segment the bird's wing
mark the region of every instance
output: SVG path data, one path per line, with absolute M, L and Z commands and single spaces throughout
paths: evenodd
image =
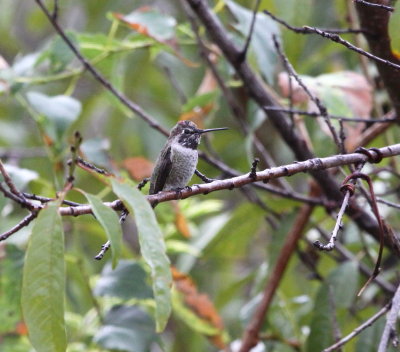
M 160 157 L 159 163 L 153 172 L 155 173 L 156 177 L 151 180 L 150 190 L 149 194 L 156 194 L 163 190 L 164 186 L 169 175 L 172 167 L 171 154 L 171 146 L 165 150 L 165 151 Z

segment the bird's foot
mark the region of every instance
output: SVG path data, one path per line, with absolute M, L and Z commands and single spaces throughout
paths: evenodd
M 175 188 L 171 190 L 174 191 L 176 194 L 177 199 L 181 199 L 182 197 L 182 190 L 186 189 L 184 188 Z
M 175 188 L 171 190 L 174 191 L 175 191 L 178 199 L 181 199 L 182 197 L 182 191 L 192 191 L 192 187 L 190 186 L 186 186 L 182 188 Z

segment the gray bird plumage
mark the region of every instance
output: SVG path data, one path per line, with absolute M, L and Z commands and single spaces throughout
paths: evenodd
M 219 130 L 224 130 L 227 128 L 221 128 L 201 130 L 197 128 L 196 124 L 190 121 L 179 121 L 172 129 L 166 143 L 160 153 L 157 159 L 150 181 L 150 187 L 149 194 L 155 194 L 161 191 L 175 190 L 184 188 L 188 183 L 195 172 L 198 160 L 198 154 L 197 150 L 202 134 L 208 132 Z

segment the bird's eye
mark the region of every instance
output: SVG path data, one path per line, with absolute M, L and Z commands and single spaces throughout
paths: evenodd
M 184 129 L 184 131 L 182 131 L 186 134 L 189 134 L 190 132 L 190 130 L 188 129 Z

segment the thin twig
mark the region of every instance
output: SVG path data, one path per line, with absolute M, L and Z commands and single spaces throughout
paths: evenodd
M 258 164 L 260 160 L 257 158 L 256 157 L 253 161 L 249 175 L 250 178 L 254 179 L 256 178 L 257 168 Z
M 290 232 L 286 237 L 285 243 L 283 245 L 274 268 L 271 270 L 271 274 L 266 284 L 262 298 L 252 319 L 243 335 L 242 342 L 239 352 L 248 352 L 258 343 L 260 330 L 263 324 L 267 312 L 277 289 L 283 276 L 290 259 L 294 251 L 314 208 L 312 205 L 303 205 L 298 214 Z
M 282 49 L 280 44 L 275 35 L 273 35 L 272 38 L 276 49 L 289 75 L 293 77 L 303 89 L 304 91 L 314 103 L 318 109 L 320 114 L 324 119 L 332 135 L 334 142 L 340 151 L 340 141 L 335 129 L 330 121 L 327 109 L 322 103 L 319 98 L 314 95 L 308 88 L 300 78 L 284 53 Z
M 169 201 L 175 199 L 184 199 L 199 194 L 206 194 L 216 191 L 243 187 L 245 185 L 260 181 L 267 181 L 281 177 L 287 177 L 301 172 L 322 170 L 335 167 L 353 164 L 365 163 L 370 160 L 368 156 L 360 153 L 351 153 L 344 155 L 341 154 L 323 158 L 316 158 L 304 161 L 267 169 L 257 172 L 255 179 L 250 178 L 248 173 L 238 176 L 221 180 L 216 180 L 210 183 L 199 184 L 192 187 L 183 189 L 178 196 L 176 191 L 164 191 L 154 195 L 147 195 L 147 199 L 151 204 Z M 79 215 L 92 213 L 89 205 L 78 207 L 74 207 L 72 211 L 67 206 L 59 210 L 61 215 Z M 378 149 L 382 158 L 391 157 L 396 155 L 400 155 L 400 144 L 395 144 Z M 104 204 L 114 209 L 122 210 L 120 201 L 113 202 Z
M 399 209 L 400 209 L 400 204 L 399 204 L 392 202 L 389 201 L 381 198 L 377 198 L 377 202 L 381 203 L 394 208 Z
M 365 5 L 373 7 L 380 8 L 387 11 L 392 12 L 394 11 L 394 9 L 393 7 L 382 4 L 373 3 L 363 0 L 352 0 L 355 2 Z
M 86 170 L 93 171 L 99 174 L 106 176 L 111 176 L 114 175 L 106 170 L 102 169 L 101 169 L 92 164 L 85 160 L 80 157 L 77 157 L 76 160 L 76 164 L 82 168 Z
M 1 183 L 0 184 L 0 193 L 1 191 L 4 195 L 4 196 L 21 205 L 21 206 L 25 206 L 26 204 L 24 199 L 17 196 L 11 192 Z
M 334 344 L 323 350 L 323 352 L 332 352 L 344 345 L 356 336 L 360 334 L 362 332 L 369 327 L 389 310 L 391 306 L 391 303 L 388 303 L 375 314 L 370 318 L 362 324 L 353 330 L 351 333 L 344 337 L 339 341 Z
M 164 65 L 162 67 L 172 86 L 175 90 L 178 96 L 181 103 L 182 104 L 186 104 L 187 100 L 186 94 L 185 93 L 181 88 L 178 82 L 171 71 L 171 70 L 168 66 Z
M 41 202 L 42 203 L 47 203 L 56 199 L 54 198 L 45 197 L 29 193 L 23 192 L 24 197 L 32 200 L 36 200 Z M 73 202 L 68 200 L 64 200 L 63 199 L 62 204 L 70 206 L 80 206 L 84 204 Z
M 54 20 L 52 15 L 42 2 L 42 0 L 35 0 L 56 31 L 82 64 L 93 76 L 96 80 L 100 83 L 119 100 L 122 104 L 126 106 L 140 117 L 145 121 L 153 128 L 165 135 L 168 136 L 168 131 L 162 127 L 154 118 L 144 111 L 141 107 L 130 100 L 122 93 L 117 90 L 97 69 L 92 66 L 90 62 L 83 56 L 79 50 L 66 34 L 59 24 Z
M 101 251 L 100 249 L 99 253 L 93 258 L 97 260 L 102 260 L 105 254 L 109 249 L 111 247 L 111 243 L 109 240 L 101 246 Z
M 2 175 L 6 184 L 11 192 L 12 193 L 16 196 L 21 199 L 25 199 L 23 195 L 16 187 L 10 176 L 5 168 L 5 167 L 1 160 L 0 161 L 0 172 Z
M 231 39 L 218 17 L 214 15 L 206 0 L 186 0 L 204 26 L 206 31 L 210 38 L 218 47 L 222 52 L 227 61 L 231 64 L 237 75 L 242 81 L 248 92 L 250 98 L 254 100 L 260 107 L 266 106 L 277 105 L 275 97 L 265 89 L 265 86 L 259 78 L 246 62 L 238 63 L 237 60 L 240 51 Z M 308 160 L 314 158 L 314 155 L 307 144 L 307 142 L 302 135 L 293 129 L 286 116 L 279 112 L 270 112 L 269 117 L 272 124 L 298 160 Z M 369 213 L 354 203 L 349 206 L 347 212 L 361 229 L 371 234 L 374 238 L 379 239 L 379 229 Z M 310 172 L 312 176 L 318 183 L 330 201 L 337 202 L 342 198 L 337 182 L 333 175 L 320 170 Z M 389 247 L 398 254 L 400 250 L 394 247 Z
M 369 83 L 371 87 L 377 88 L 376 83 L 369 71 L 368 64 L 368 60 L 365 56 L 359 55 L 358 59 L 360 63 L 360 67 L 363 74 L 366 78 Z M 349 27 L 354 28 L 356 23 L 358 26 L 358 20 L 357 16 L 355 12 L 356 11 L 354 5 L 350 1 L 346 1 L 346 13 L 345 18 L 349 25 Z M 356 33 L 353 37 L 354 38 L 354 42 L 356 46 L 362 47 L 362 39 L 360 35 Z M 381 109 L 376 107 L 376 101 L 374 101 L 374 110 L 381 113 Z M 364 34 L 364 35 L 369 34 L 367 30 Z
M 93 258 L 97 260 L 102 260 L 102 259 L 107 251 L 111 248 L 111 243 L 109 240 L 101 246 L 101 249 L 100 252 Z M 119 223 L 122 224 L 124 221 L 125 223 L 126 218 L 129 213 L 127 209 L 123 209 L 120 215 L 119 219 Z
M 400 309 L 400 285 L 399 285 L 393 297 L 390 311 L 387 316 L 387 320 L 384 328 L 377 352 L 386 352 L 388 344 L 390 339 L 394 339 L 395 336 L 397 336 L 396 329 L 396 323 Z
M 258 12 L 261 1 L 262 0 L 256 0 L 256 4 L 253 11 L 253 14 L 250 26 L 249 32 L 247 36 L 245 44 L 242 50 L 240 60 L 244 61 L 246 58 L 248 50 L 252 37 L 253 34 Z
M 332 41 L 342 45 L 349 49 L 367 57 L 377 62 L 384 64 L 397 70 L 400 70 L 400 65 L 394 63 L 390 61 L 374 55 L 352 44 L 348 41 L 343 39 L 338 35 L 325 32 L 315 27 L 305 26 L 303 28 L 309 31 L 317 34 Z
M 53 21 L 55 21 L 56 22 L 58 18 L 59 7 L 58 0 L 53 0 L 53 8 L 52 17 Z
M 144 186 L 150 181 L 150 178 L 144 178 L 137 186 L 138 190 L 141 191 Z
M 195 173 L 202 181 L 206 183 L 210 183 L 216 180 L 217 179 L 209 178 L 198 170 L 196 168 Z
M 285 21 L 277 17 L 267 10 L 263 10 L 263 12 L 277 22 L 284 26 L 288 29 L 296 33 L 301 34 L 310 34 L 311 32 L 307 30 L 303 27 L 296 27 L 289 24 Z M 320 29 L 328 33 L 339 33 L 343 34 L 354 33 L 356 34 L 361 33 L 365 33 L 365 30 L 361 29 L 355 29 L 351 28 L 343 29 L 333 29 L 323 28 L 325 29 Z
M 381 123 L 396 122 L 399 120 L 395 117 L 391 118 L 381 118 L 383 119 L 377 118 L 355 118 L 357 117 L 352 118 L 343 116 L 328 114 L 329 118 L 332 119 L 345 121 L 359 123 L 369 123 L 367 124 Z M 301 115 L 305 115 L 311 117 L 319 117 L 322 115 L 316 112 L 310 112 L 301 110 L 293 109 L 289 109 L 281 107 L 273 106 L 264 106 L 263 109 L 267 111 L 279 111 L 287 113 L 292 113 Z
M 343 259 L 351 261 L 357 263 L 359 269 L 361 273 L 368 277 L 372 276 L 372 272 L 368 266 L 361 261 L 355 255 L 339 242 L 336 242 L 335 245 L 336 252 L 339 253 L 342 258 Z M 375 283 L 379 286 L 385 291 L 392 294 L 393 294 L 397 288 L 388 282 L 383 280 L 380 276 L 375 278 Z M 318 226 L 315 227 L 321 235 L 327 240 L 329 239 L 329 235 L 323 230 Z
M 382 219 L 381 219 L 375 196 L 374 189 L 373 185 L 370 178 L 365 174 L 358 172 L 353 172 L 351 175 L 347 176 L 343 182 L 342 189 L 347 189 L 347 192 L 353 192 L 354 185 L 347 183 L 351 180 L 355 180 L 359 178 L 366 181 L 368 185 L 370 190 L 371 202 L 371 207 L 376 218 L 379 226 L 379 249 L 374 270 L 371 276 L 364 285 L 359 292 L 358 295 L 359 296 L 363 293 L 366 288 L 372 281 L 380 272 L 381 268 L 380 267 L 383 253 L 384 241 L 385 232 Z M 376 157 L 380 160 L 381 158 L 377 152 Z M 367 155 L 369 152 L 367 150 Z M 353 186 L 350 188 L 348 187 Z
M 71 159 L 67 162 L 68 168 L 68 174 L 64 188 L 64 192 L 69 190 L 73 187 L 73 183 L 75 179 L 74 174 L 78 158 L 79 158 L 78 154 L 80 145 L 82 142 L 82 137 L 81 135 L 77 130 L 74 134 L 74 142 L 72 146 L 70 147 L 71 155 Z
M 9 230 L 0 235 L 0 241 L 3 241 L 7 239 L 13 234 L 17 232 L 23 228 L 24 227 L 28 226 L 32 220 L 34 220 L 37 216 L 37 212 L 32 212 L 23 219 L 16 225 Z
M 345 132 L 344 123 L 342 119 L 340 119 L 339 122 L 339 128 L 340 146 L 340 153 L 345 154 L 347 153 L 346 148 L 346 136 Z
M 334 249 L 335 247 L 335 242 L 336 242 L 339 230 L 343 229 L 342 220 L 346 209 L 348 205 L 349 200 L 351 196 L 351 191 L 346 191 L 340 210 L 338 213 L 336 221 L 335 226 L 332 232 L 328 243 L 327 244 L 323 244 L 318 240 L 314 241 L 314 246 L 321 250 L 330 251 Z
M 244 122 L 245 113 L 233 95 L 231 90 L 226 86 L 224 78 L 220 74 L 215 64 L 211 58 L 211 53 L 210 51 L 201 38 L 196 20 L 184 0 L 181 0 L 182 6 L 186 14 L 196 38 L 197 43 L 201 54 L 217 82 L 228 104 L 228 106 L 233 116 L 240 125 L 244 135 L 248 136 L 248 135 L 253 133 L 248 125 Z M 253 144 L 255 149 L 263 160 L 266 167 L 272 167 L 277 165 L 268 151 L 264 146 L 264 145 L 258 138 L 256 134 L 253 134 Z M 279 179 L 278 182 L 282 189 L 287 192 L 292 193 L 292 189 L 289 183 L 284 179 Z M 217 167 L 221 170 L 226 169 L 226 165 L 221 169 L 222 163 L 215 163 L 207 156 L 201 153 L 198 154 L 209 163 Z

